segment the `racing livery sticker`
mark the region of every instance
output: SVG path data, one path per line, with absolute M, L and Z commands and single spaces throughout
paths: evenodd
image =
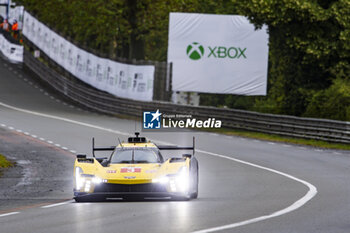
M 120 171 L 122 173 L 139 173 L 141 172 L 141 168 L 137 167 L 122 167 Z
M 116 173 L 118 171 L 114 170 L 107 170 L 106 173 Z

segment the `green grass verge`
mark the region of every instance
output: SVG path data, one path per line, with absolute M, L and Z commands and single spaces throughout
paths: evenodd
M 222 129 L 206 129 L 205 131 L 224 134 L 227 135 L 231 135 L 244 137 L 264 140 L 276 142 L 281 142 L 293 144 L 304 145 L 322 148 L 331 149 L 350 150 L 350 144 L 333 143 L 327 142 L 320 140 L 305 139 L 288 137 L 278 135 L 263 133 L 247 131 L 230 129 L 224 128 L 220 128 Z
M 5 168 L 14 166 L 13 165 L 13 163 L 7 160 L 6 157 L 0 154 L 0 168 Z

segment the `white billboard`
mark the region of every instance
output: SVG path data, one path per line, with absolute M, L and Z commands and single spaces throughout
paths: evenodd
M 268 51 L 268 37 L 266 25 L 260 30 L 256 30 L 246 17 L 234 15 L 219 15 L 184 13 L 170 13 L 168 55 L 168 62 L 173 62 L 172 85 L 174 91 L 233 94 L 246 95 L 266 95 L 267 81 Z
M 27 38 L 47 55 L 58 64 L 81 80 L 93 86 L 98 89 L 108 92 L 116 96 L 131 99 L 146 101 L 152 101 L 153 97 L 153 87 L 154 73 L 155 69 L 153 65 L 132 65 L 120 63 L 107 59 L 98 57 L 81 49 L 65 39 L 37 20 L 26 11 L 24 14 L 24 24 L 23 33 Z

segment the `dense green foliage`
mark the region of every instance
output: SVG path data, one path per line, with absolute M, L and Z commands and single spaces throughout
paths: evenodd
M 254 110 L 266 112 L 346 120 L 350 120 L 349 80 L 350 76 L 350 0 L 220 0 L 216 1 L 206 0 L 101 0 L 82 1 L 70 0 L 21 0 L 26 8 L 35 14 L 38 18 L 65 35 L 85 45 L 113 56 L 129 58 L 157 60 L 166 60 L 169 12 L 192 12 L 246 15 L 258 28 L 265 24 L 269 26 L 269 72 L 268 95 L 264 97 L 250 97 L 227 95 L 217 95 L 201 94 L 201 100 L 202 104 Z
M 236 0 L 236 6 L 240 9 L 240 13 L 248 16 L 258 27 L 265 23 L 269 26 L 270 43 L 269 92 L 267 98 L 260 98 L 256 99 L 255 107 L 266 111 L 287 114 L 321 117 L 326 117 L 336 119 L 350 119 L 346 114 L 339 114 L 340 106 L 349 107 L 346 94 L 340 98 L 330 98 L 327 102 L 319 101 L 320 96 L 334 96 L 340 93 L 335 89 L 341 85 L 350 85 L 345 81 L 341 81 L 350 78 L 350 1 L 346 0 L 332 1 L 328 0 L 287 0 L 265 1 L 251 0 L 243 2 Z M 325 114 L 319 115 L 311 109 L 321 109 Z M 329 105 L 337 106 L 339 107 L 330 109 Z M 338 81 L 332 82 L 336 77 Z
M 305 115 L 314 117 L 318 117 L 327 118 L 330 116 L 335 119 L 350 119 L 350 80 L 337 78 L 334 82 L 329 88 L 315 92 L 311 97 L 310 103 L 306 110 Z

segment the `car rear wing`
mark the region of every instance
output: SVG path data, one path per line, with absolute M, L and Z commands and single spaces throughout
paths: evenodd
M 182 147 L 171 145 L 157 145 L 158 149 L 163 150 L 193 150 L 193 156 L 195 153 L 195 137 L 193 137 L 193 145 L 188 147 Z
M 95 140 L 96 139 L 92 138 L 92 154 L 94 158 L 95 156 L 95 151 L 114 151 L 116 147 L 115 146 L 107 147 L 95 147 Z

